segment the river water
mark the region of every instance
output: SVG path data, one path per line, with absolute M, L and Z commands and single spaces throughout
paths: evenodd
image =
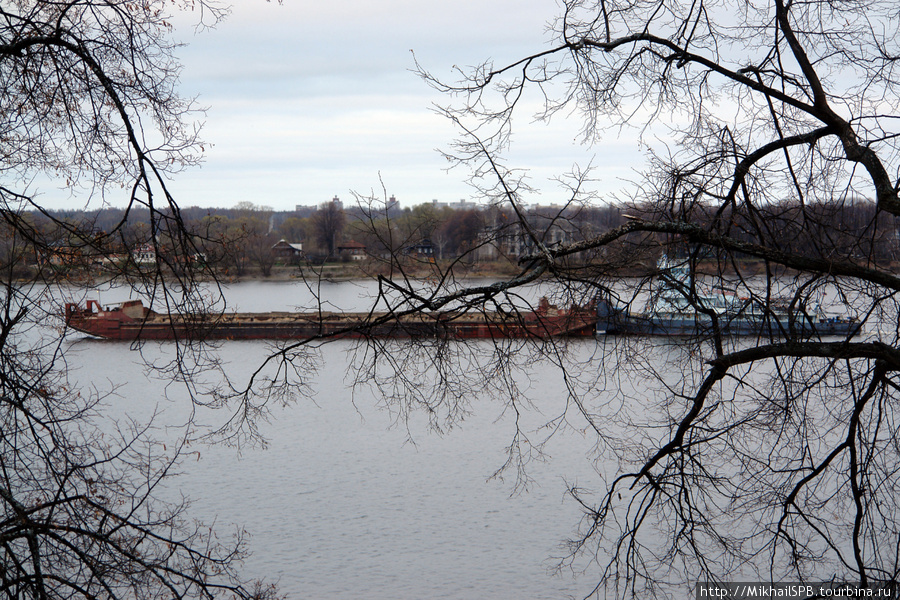
M 267 447 L 193 444 L 168 494 L 189 496 L 194 518 L 215 523 L 223 538 L 238 525 L 249 531 L 251 555 L 244 565 L 245 576 L 278 582 L 280 590 L 292 598 L 319 599 L 357 598 L 395 600 L 493 598 L 500 599 L 584 597 L 596 582 L 596 570 L 553 569 L 564 552 L 559 544 L 573 536 L 581 515 L 578 505 L 565 495 L 567 483 L 599 488 L 600 482 L 591 459 L 595 439 L 575 425 L 555 432 L 542 457 L 527 466 L 530 483 L 524 491 L 516 486 L 515 469 L 500 478 L 490 477 L 507 459 L 506 449 L 516 432 L 517 415 L 496 400 L 471 393 L 465 420 L 441 434 L 429 428 L 426 414 L 414 413 L 406 419 L 370 388 L 351 388 L 354 341 L 338 341 L 322 347 L 318 372 L 309 373 L 310 394 L 284 406 L 273 406 L 268 420 L 259 423 Z M 139 352 L 124 344 L 75 336 L 66 346 L 66 359 L 74 380 L 116 393 L 104 402 L 111 419 L 153 420 L 159 438 L 176 437 L 193 409 L 183 385 L 147 368 L 147 363 L 171 358 L 174 344 L 148 344 Z M 564 385 L 557 368 L 535 360 L 516 375 L 534 406 L 518 418 L 519 427 L 537 439 L 547 433 L 531 430 L 564 410 Z M 310 303 L 311 295 L 300 283 L 241 283 L 225 289 L 229 305 L 244 311 L 285 309 Z M 271 349 L 267 342 L 226 342 L 214 351 L 229 377 L 240 385 Z M 340 283 L 318 290 L 328 301 L 345 310 L 364 307 L 373 290 L 369 284 Z M 220 424 L 230 414 L 228 407 L 196 412 L 197 433 Z M 102 290 L 103 303 L 128 299 L 126 290 Z M 591 354 L 597 341 L 579 340 L 573 352 Z

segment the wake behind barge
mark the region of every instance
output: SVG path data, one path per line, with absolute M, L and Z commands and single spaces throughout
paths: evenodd
M 81 332 L 109 340 L 249 340 L 253 339 L 292 340 L 334 337 L 349 338 L 427 338 L 445 337 L 462 339 L 483 338 L 519 338 L 592 337 L 596 334 L 597 313 L 594 308 L 559 309 L 543 299 L 536 310 L 509 313 L 449 311 L 398 316 L 383 312 L 300 312 L 169 314 L 158 313 L 144 306 L 139 299 L 104 307 L 94 300 L 88 300 L 83 308 L 75 303 L 66 303 L 66 326 Z

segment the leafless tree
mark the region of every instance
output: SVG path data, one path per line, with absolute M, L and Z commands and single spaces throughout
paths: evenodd
M 193 7 L 205 25 L 217 21 L 226 11 L 213 2 L 165 2 L 11 0 L 0 7 L 0 214 L 4 247 L 0 291 L 0 590 L 5 598 L 168 598 L 258 597 L 272 590 L 246 584 L 235 570 L 244 552 L 240 538 L 232 545 L 220 543 L 214 532 L 187 519 L 184 505 L 159 501 L 157 490 L 179 460 L 179 449 L 155 444 L 145 424 L 122 424 L 115 431 L 103 426 L 98 404 L 104 392 L 74 389 L 67 373 L 61 329 L 61 292 L 53 286 L 55 264 L 69 267 L 74 261 L 124 267 L 106 272 L 138 286 L 159 304 L 196 311 L 202 304 L 188 260 L 199 248 L 197 237 L 186 230 L 178 207 L 166 188 L 166 178 L 184 166 L 196 163 L 201 153 L 193 103 L 175 93 L 178 69 L 170 34 L 169 11 Z M 127 207 L 119 223 L 100 231 L 92 222 L 61 219 L 42 205 L 36 192 L 43 185 L 67 188 L 90 207 L 111 200 Z M 160 260 L 149 266 L 110 259 L 126 251 L 124 240 L 153 244 Z M 139 241 L 125 227 L 129 212 L 137 207 L 150 214 Z M 175 363 L 182 379 L 189 379 L 186 347 L 179 346 Z M 26 272 L 13 269 L 24 260 L 34 268 Z
M 460 307 L 464 310 L 514 310 L 527 306 L 525 285 L 537 283 L 561 302 L 582 302 L 600 296 L 638 313 L 660 277 L 672 273 L 659 259 L 665 255 L 688 273 L 678 288 L 683 303 L 711 324 L 693 336 L 658 342 L 643 336 L 600 341 L 595 353 L 557 342 L 500 340 L 489 348 L 445 340 L 409 346 L 406 354 L 371 343 L 360 352 L 360 379 L 377 385 L 402 413 L 419 408 L 451 422 L 467 410 L 467 396 L 484 384 L 503 396 L 509 410 L 528 408 L 512 373 L 538 356 L 563 368 L 568 408 L 545 431 L 574 426 L 596 435 L 599 479 L 595 493 L 573 484 L 570 495 L 585 510 L 579 536 L 572 540 L 560 567 L 591 568 L 597 577 L 596 597 L 684 597 L 698 581 L 849 581 L 867 587 L 895 584 L 900 563 L 898 392 L 900 364 L 897 294 L 900 288 L 889 253 L 873 249 L 895 244 L 898 201 L 898 30 L 900 14 L 894 2 L 700 0 L 565 0 L 550 46 L 518 59 L 461 70 L 459 82 L 421 70 L 427 81 L 449 96 L 443 113 L 459 126 L 461 136 L 446 158 L 468 167 L 481 194 L 509 210 L 528 248 L 514 277 L 491 285 L 469 286 L 440 264 L 425 283 L 406 276 L 383 278 L 379 301 L 396 314 Z M 567 204 L 542 225 L 528 219 L 524 205 L 537 193 L 505 160 L 516 114 L 537 105 L 539 120 L 578 111 L 587 144 L 636 128 L 651 157 L 622 207 L 625 223 L 578 240 L 550 242 L 550 225 L 592 198 L 591 172 L 574 169 L 566 178 Z M 731 337 L 724 315 L 709 303 L 725 288 L 765 323 L 753 336 Z M 827 336 L 810 324 L 817 307 L 857 321 L 860 335 Z M 521 430 L 510 447 L 509 469 L 523 467 L 540 442 Z M 860 198 L 872 198 L 870 212 L 851 210 Z M 581 252 L 590 260 L 568 261 Z
M 336 256 L 336 252 L 337 244 L 340 243 L 340 236 L 343 231 L 346 224 L 346 216 L 343 209 L 337 201 L 331 201 L 322 204 L 312 217 L 314 233 L 317 240 L 323 249 L 327 252 L 327 256 L 332 258 Z
M 685 269 L 680 300 L 710 324 L 693 336 L 659 342 L 643 336 L 603 340 L 587 348 L 557 340 L 499 339 L 485 345 L 439 337 L 402 344 L 370 340 L 357 349 L 358 382 L 376 385 L 401 416 L 422 409 L 437 429 L 456 424 L 467 414 L 474 391 L 485 387 L 517 415 L 532 406 L 516 375 L 538 359 L 559 366 L 566 407 L 538 432 L 517 429 L 505 465 L 526 486 L 528 462 L 552 433 L 571 426 L 595 436 L 598 482 L 570 486 L 571 498 L 584 508 L 584 519 L 560 566 L 594 570 L 597 597 L 681 597 L 699 580 L 848 580 L 866 586 L 895 584 L 900 557 L 898 413 L 898 277 L 891 271 L 892 252 L 875 251 L 891 241 L 898 201 L 897 35 L 900 13 L 892 2 L 700 0 L 566 0 L 550 46 L 499 66 L 481 64 L 456 82 L 421 71 L 427 80 L 450 97 L 443 113 L 460 127 L 461 137 L 446 157 L 470 168 L 480 194 L 503 208 L 509 222 L 473 237 L 463 258 L 431 266 L 425 281 L 398 255 L 387 258 L 389 276 L 380 276 L 374 321 L 445 309 L 526 315 L 533 300 L 526 286 L 538 283 L 557 303 L 582 305 L 598 297 L 638 311 L 668 269 L 655 266 L 663 254 Z M 2 106 L 4 171 L 25 178 L 36 170 L 89 176 L 96 190 L 123 179 L 133 182 L 131 201 L 146 205 L 177 251 L 186 252 L 194 238 L 179 235 L 178 209 L 165 193 L 162 169 L 194 160 L 195 138 L 181 120 L 187 107 L 172 96 L 168 52 L 155 4 L 18 4 L 6 10 L 0 56 L 5 90 L 17 90 Z M 91 499 L 95 483 L 126 482 L 102 495 L 150 501 L 138 483 L 114 471 L 139 466 L 128 435 L 111 462 L 75 453 L 70 463 L 56 461 L 43 437 L 30 433 L 35 467 L 4 482 L 4 508 L 20 575 L 6 584 L 12 592 L 44 597 L 60 579 L 46 577 L 45 549 L 58 551 L 91 575 L 72 595 L 101 579 L 145 594 L 133 580 L 92 575 L 87 543 L 117 543 L 122 538 L 85 535 L 112 525 L 113 516 L 76 510 L 68 514 L 96 520 L 49 533 L 61 498 Z M 532 220 L 524 206 L 537 193 L 505 159 L 514 119 L 536 97 L 539 119 L 580 111 L 588 144 L 635 127 L 650 150 L 649 164 L 622 207 L 627 222 L 574 240 L 554 237 L 554 228 L 594 198 L 590 170 L 576 170 L 558 179 L 568 190 L 560 208 Z M 11 431 L 56 433 L 57 422 L 41 414 L 64 415 L 65 386 L 46 374 L 56 353 L 14 353 L 12 333 L 29 313 L 15 308 L 21 289 L 10 284 L 0 333 L 11 386 L 3 389 Z M 131 521 L 135 528 L 116 527 L 127 539 L 148 543 L 160 562 L 138 562 L 175 596 L 211 593 L 208 579 L 180 579 L 165 568 L 193 558 L 200 538 L 148 539 L 147 523 Z M 516 273 L 502 282 L 470 284 L 457 270 L 482 249 L 501 244 L 500 231 L 522 237 Z M 258 373 L 258 391 L 288 395 L 303 378 L 311 340 L 285 344 Z M 710 299 L 726 287 L 764 323 L 755 336 L 732 338 Z M 818 305 L 856 319 L 861 335 L 824 336 L 807 324 Z M 38 238 L 11 206 L 32 201 L 25 192 L 4 190 L 5 217 L 22 237 Z M 154 115 L 166 140 L 150 152 L 133 132 L 144 114 Z M 249 393 L 229 428 L 252 433 L 256 399 Z M 134 560 L 149 553 L 124 542 L 103 555 Z M 108 39 L 98 34 L 137 20 L 145 25 Z M 14 465 L 20 447 L 5 440 L 5 463 Z M 90 228 L 69 228 L 78 238 L 99 244 Z M 848 211 L 861 198 L 872 198 L 872 211 Z M 224 585 L 241 595 L 249 593 L 226 573 Z M 389 228 L 380 232 L 387 248 L 397 252 Z M 203 565 L 214 565 L 220 555 L 202 550 Z M 17 478 L 39 474 L 31 488 Z M 94 447 L 74 438 L 79 452 Z M 870 215 L 850 223 L 841 215 Z
M 716 323 L 718 315 L 705 304 L 704 284 L 726 288 L 760 307 L 767 317 L 798 321 L 820 304 L 860 319 L 861 336 L 823 337 L 799 326 L 737 340 L 715 325 L 705 335 L 662 346 L 641 337 L 602 345 L 601 357 L 588 368 L 601 376 L 581 389 L 572 404 L 599 437 L 602 458 L 610 465 L 597 497 L 573 486 L 570 493 L 585 508 L 582 535 L 571 543 L 568 562 L 591 559 L 599 566 L 597 596 L 643 597 L 686 593 L 692 582 L 711 580 L 848 580 L 867 587 L 896 583 L 900 529 L 896 496 L 898 456 L 896 416 L 898 358 L 897 279 L 888 255 L 874 253 L 872 239 L 896 238 L 896 215 L 900 214 L 897 177 L 898 11 L 891 2 L 763 1 L 633 2 L 567 0 L 553 28 L 556 38 L 549 48 L 499 66 L 484 64 L 452 83 L 422 71 L 428 81 L 454 98 L 443 112 L 459 126 L 463 136 L 447 157 L 473 167 L 473 182 L 517 211 L 529 192 L 503 162 L 515 115 L 538 93 L 541 119 L 578 109 L 588 144 L 635 127 L 652 152 L 645 178 L 631 190 L 629 222 L 581 241 L 548 247 L 536 231 L 524 228 L 535 244 L 518 277 L 500 287 L 507 292 L 522 281 L 548 277 L 548 285 L 572 292 L 588 288 L 639 308 L 650 278 L 617 278 L 627 264 L 596 251 L 628 248 L 632 265 L 652 275 L 656 256 L 677 257 L 691 272 L 684 300 Z M 875 200 L 867 221 L 849 230 L 843 219 L 823 218 L 821 206 L 842 215 L 861 196 Z M 591 264 L 574 269 L 563 265 L 563 258 L 587 250 L 595 252 Z M 583 198 L 589 176 L 574 171 L 571 200 Z M 469 302 L 486 295 L 478 290 L 465 294 Z

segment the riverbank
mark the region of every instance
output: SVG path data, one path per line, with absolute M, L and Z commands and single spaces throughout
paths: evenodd
M 246 266 L 239 271 L 233 268 L 214 269 L 199 269 L 192 275 L 195 280 L 217 280 L 224 283 L 263 281 L 322 281 L 337 282 L 383 278 L 398 279 L 441 280 L 450 276 L 453 280 L 482 279 L 505 280 L 521 274 L 521 268 L 515 263 L 508 261 L 476 262 L 446 261 L 440 263 L 406 260 L 399 264 L 370 260 L 347 262 L 335 262 L 316 265 L 306 263 L 299 265 L 275 265 L 266 271 L 255 266 Z M 100 266 L 88 268 L 55 269 L 48 272 L 25 268 L 13 273 L 13 280 L 23 284 L 30 282 L 64 282 L 78 286 L 89 287 L 118 279 L 137 279 L 157 276 L 146 264 L 140 273 L 135 270 L 122 271 Z M 600 272 L 606 277 L 632 278 L 653 275 L 656 270 L 655 263 L 649 259 L 616 266 L 605 265 L 593 273 L 590 265 L 582 265 L 581 277 L 599 276 Z M 766 274 L 766 264 L 761 260 L 740 259 L 737 265 L 729 263 L 724 272 L 725 277 L 737 276 L 736 265 L 742 277 Z M 719 272 L 719 266 L 711 262 L 700 261 L 696 270 L 701 275 L 716 276 Z M 785 267 L 776 267 L 772 274 L 776 276 L 787 276 L 791 274 Z M 892 272 L 900 271 L 900 263 L 893 262 L 883 267 Z
M 336 282 L 366 280 L 372 280 L 382 277 L 390 279 L 440 279 L 447 276 L 451 264 L 439 265 L 431 263 L 405 263 L 401 266 L 373 261 L 327 263 L 319 265 L 276 265 L 265 271 L 255 266 L 245 267 L 239 270 L 231 268 L 215 269 L 199 268 L 190 275 L 196 281 L 218 281 L 226 284 L 260 281 L 283 282 L 303 280 Z M 140 272 L 136 269 L 121 270 L 104 267 L 57 269 L 42 272 L 37 269 L 17 273 L 13 280 L 21 284 L 40 281 L 47 283 L 64 283 L 84 287 L 90 287 L 116 280 L 131 281 L 158 276 L 151 267 L 144 265 Z M 452 265 L 454 279 L 503 279 L 513 277 L 520 272 L 513 264 L 496 262 L 486 263 L 464 264 L 457 262 Z M 172 282 L 185 276 L 169 272 Z M 163 276 L 169 279 L 164 271 Z
M 319 279 L 329 281 L 349 281 L 382 277 L 390 279 L 402 278 L 421 279 L 445 278 L 452 267 L 453 279 L 508 279 L 521 273 L 521 267 L 509 261 L 466 263 L 448 261 L 444 264 L 421 262 L 405 262 L 400 265 L 367 260 L 363 261 L 293 266 L 275 265 L 267 275 L 255 268 L 245 269 L 240 275 L 226 271 L 219 274 L 223 281 L 236 282 L 261 280 L 270 281 L 285 281 L 301 279 Z M 654 261 L 640 261 L 612 268 L 605 266 L 602 270 L 606 275 L 631 278 L 652 275 L 656 269 Z M 739 260 L 739 266 L 742 276 L 762 275 L 766 272 L 765 262 L 757 260 Z M 697 273 L 713 276 L 717 273 L 717 265 L 700 261 Z M 732 263 L 726 269 L 726 276 L 737 274 Z M 590 271 L 590 265 L 584 265 L 586 272 Z M 780 269 L 779 275 L 784 275 L 785 269 Z

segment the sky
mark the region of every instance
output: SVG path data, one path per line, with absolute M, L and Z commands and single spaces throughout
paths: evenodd
M 403 207 L 430 201 L 478 200 L 462 169 L 448 170 L 448 163 L 436 149 L 448 147 L 457 133 L 449 121 L 432 110 L 433 103 L 447 101 L 412 72 L 414 59 L 438 76 L 452 76 L 453 65 L 464 67 L 490 59 L 503 64 L 548 46 L 547 25 L 560 10 L 555 0 L 330 0 L 284 0 L 281 4 L 259 0 L 239 0 L 229 18 L 214 30 L 194 34 L 190 27 L 179 27 L 179 35 L 189 44 L 179 52 L 184 64 L 182 91 L 207 107 L 203 138 L 211 144 L 203 166 L 177 175 L 171 186 L 182 206 L 232 206 L 243 200 L 285 211 L 297 205 L 316 205 L 337 196 L 352 203 L 354 194 L 397 197 Z M 529 203 L 553 203 L 562 193 L 549 179 L 569 169 L 573 162 L 602 164 L 602 155 L 621 156 L 623 150 L 588 148 L 579 143 L 577 119 L 557 119 L 549 124 L 530 124 L 532 114 L 522 114 L 510 165 L 528 170 L 531 183 L 541 191 Z M 617 173 L 606 173 L 606 179 L 616 180 Z
M 437 149 L 447 149 L 457 133 L 449 121 L 433 112 L 433 104 L 447 101 L 412 72 L 416 60 L 435 75 L 451 78 L 454 65 L 465 67 L 489 59 L 504 64 L 547 47 L 551 39 L 546 26 L 560 11 L 555 0 L 388 0 L 236 0 L 230 16 L 215 29 L 197 32 L 190 26 L 197 14 L 178 15 L 175 36 L 187 44 L 177 52 L 183 64 L 180 91 L 206 108 L 202 137 L 206 143 L 204 164 L 177 174 L 169 186 L 181 206 L 230 207 L 245 201 L 279 210 L 320 204 L 336 196 L 352 204 L 354 193 L 382 198 L 393 195 L 404 207 L 431 201 L 481 200 L 466 182 L 467 171 L 449 168 Z M 630 177 L 638 142 L 630 138 L 607 140 L 602 146 L 586 147 L 580 143 L 577 118 L 556 118 L 549 124 L 534 124 L 527 110 L 517 117 L 514 149 L 507 164 L 528 170 L 530 183 L 540 191 L 525 200 L 528 204 L 558 202 L 565 194 L 550 179 L 578 165 L 595 164 L 603 191 L 614 190 Z

